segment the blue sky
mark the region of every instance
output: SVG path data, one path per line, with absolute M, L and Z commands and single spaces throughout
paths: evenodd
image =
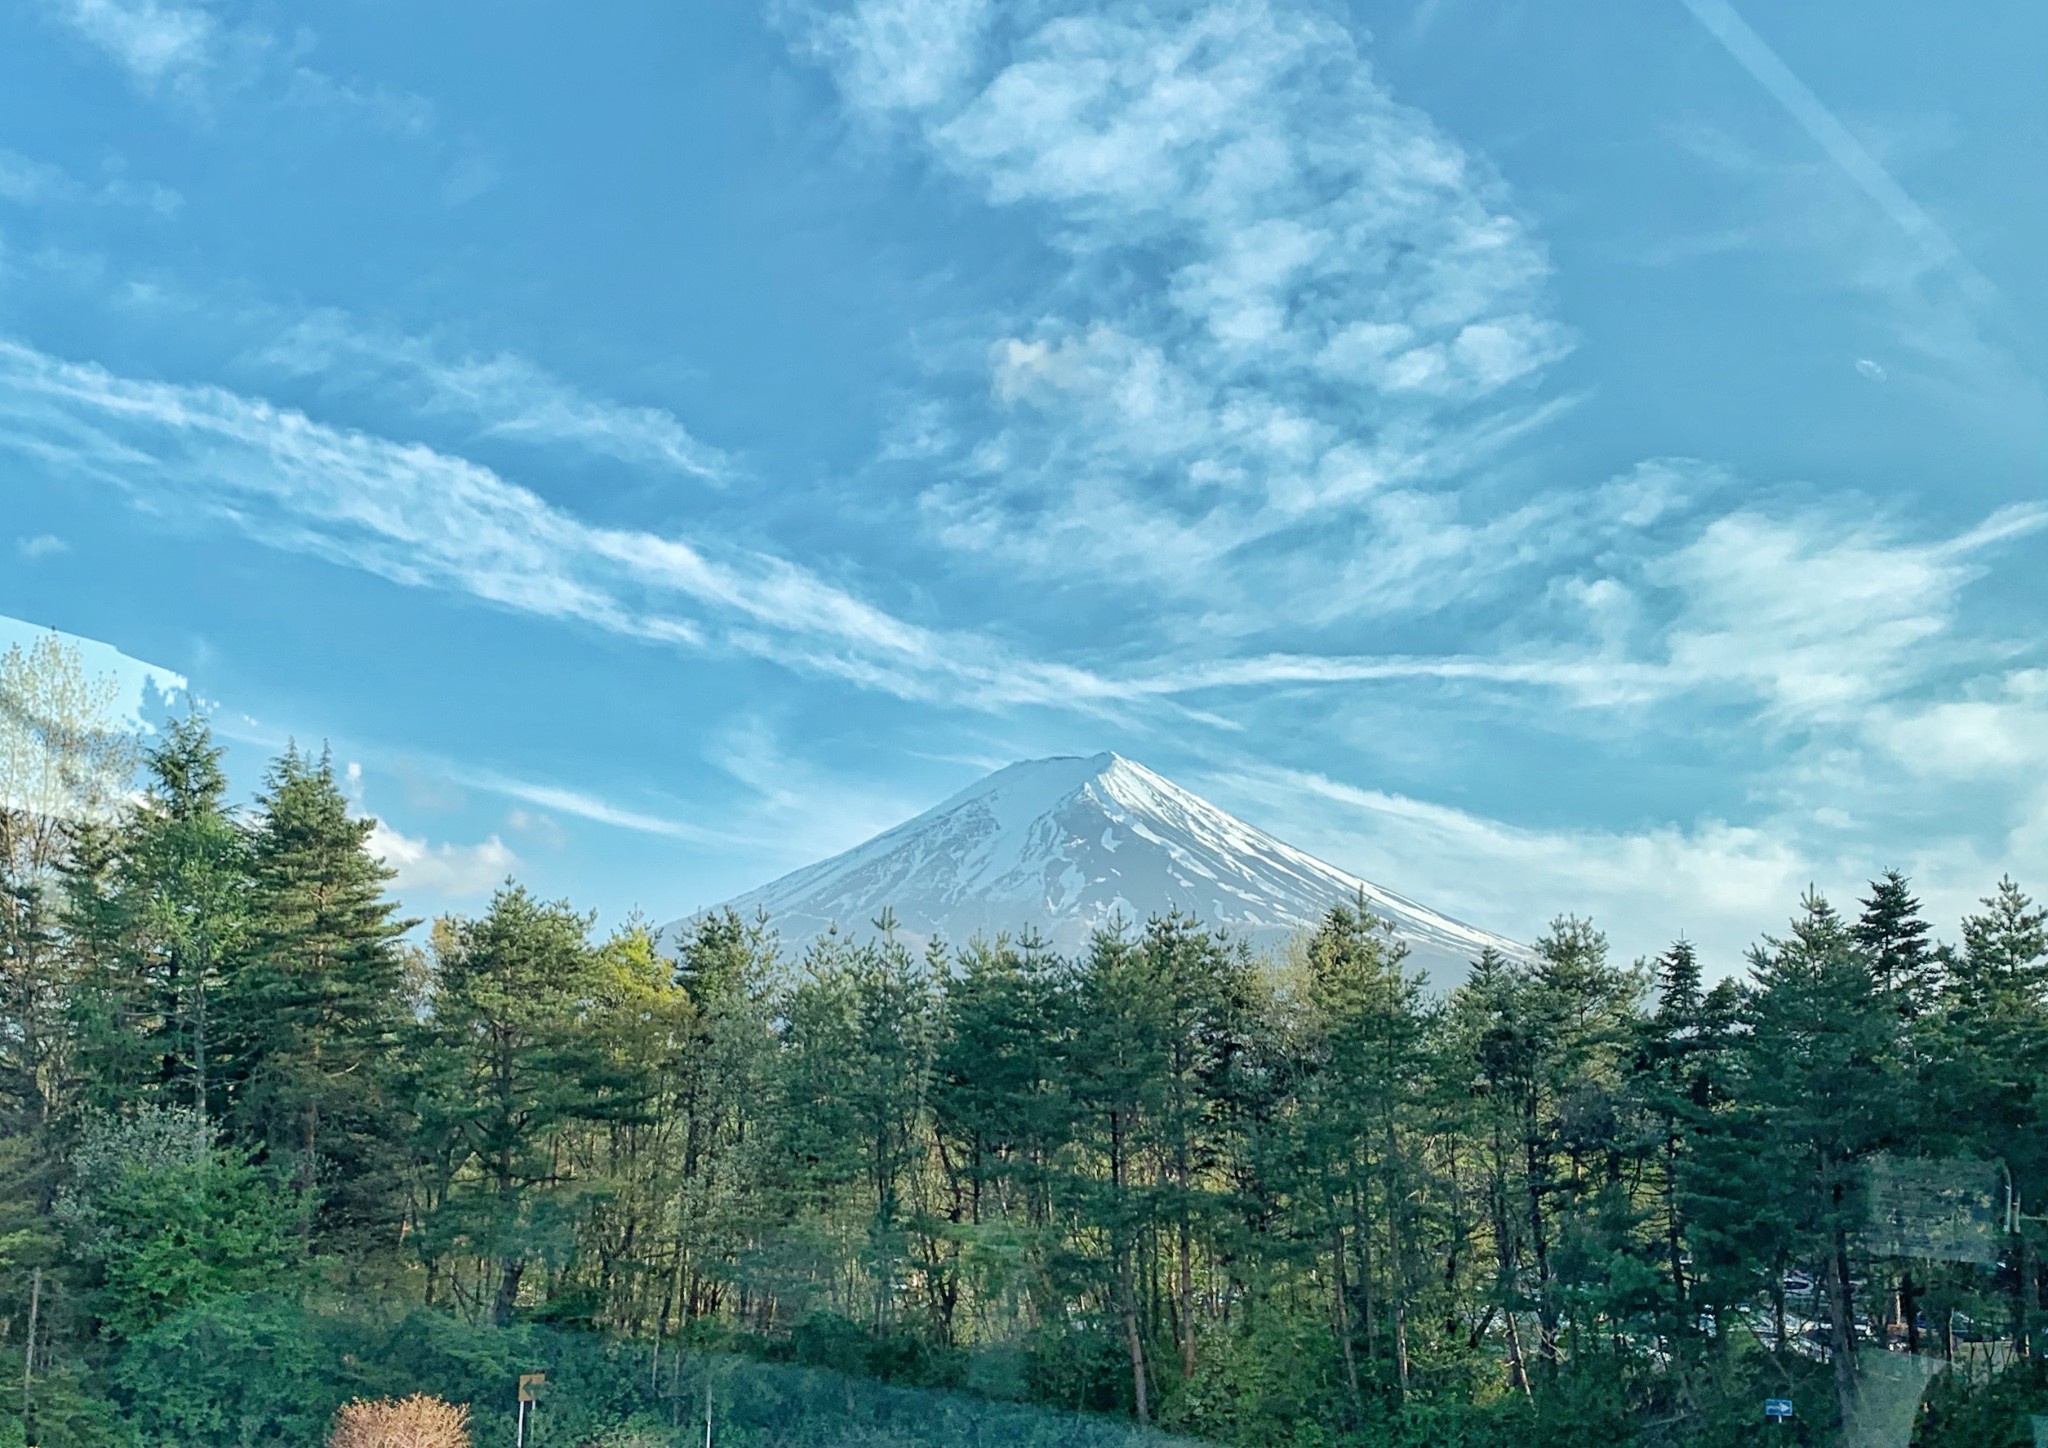
M 0 0 L 0 616 L 101 641 L 208 699 L 245 782 L 286 739 L 331 742 L 418 912 L 474 907 L 507 872 L 602 912 L 669 918 L 851 844 L 1016 757 L 1115 748 L 1342 866 L 1485 926 L 1526 937 L 1557 911 L 1592 913 L 1631 954 L 1687 931 L 1724 968 L 1812 882 L 1844 896 L 1888 864 L 1910 870 L 1945 923 L 2004 872 L 2048 888 L 2048 658 L 2044 658 L 2048 114 L 2038 83 L 2048 12 L 2035 3 L 1738 5 L 1717 0 L 1098 3 L 445 4 Z

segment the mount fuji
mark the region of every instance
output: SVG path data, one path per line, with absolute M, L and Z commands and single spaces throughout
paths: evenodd
M 1058 757 L 1011 764 L 918 816 L 838 854 L 726 902 L 745 917 L 763 909 L 788 942 L 799 943 L 834 925 L 862 932 L 888 908 L 906 935 L 953 941 L 1033 927 L 1062 951 L 1080 949 L 1092 931 L 1120 916 L 1135 925 L 1174 906 L 1257 944 L 1272 944 L 1317 922 L 1330 905 L 1363 897 L 1409 947 L 1411 961 L 1441 984 L 1453 983 L 1486 945 L 1519 956 L 1523 948 L 1323 862 L 1232 816 L 1133 761 L 1107 752 L 1090 757 Z M 662 931 L 672 940 L 686 920 Z

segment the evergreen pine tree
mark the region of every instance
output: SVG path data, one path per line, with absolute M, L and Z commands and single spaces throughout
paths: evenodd
M 2048 907 L 2037 907 L 2010 877 L 2002 878 L 1994 894 L 1982 900 L 1983 912 L 1965 918 L 1962 928 L 1965 989 L 1987 995 L 2005 991 L 2014 999 L 2040 999 L 2048 995 Z
M 1838 1410 L 1847 1418 L 1856 1397 L 1855 1351 L 1858 1339 L 1850 1244 L 1861 1221 L 1860 1162 L 1889 1143 L 1901 1113 L 1893 1047 L 1897 1037 L 1895 1000 L 1882 988 L 1841 918 L 1820 895 L 1808 893 L 1786 939 L 1770 939 L 1753 950 L 1746 1061 L 1756 1150 L 1767 1153 L 1785 1182 L 1799 1184 L 1792 1222 L 1800 1264 L 1813 1270 L 1826 1306 Z
M 1152 1323 L 1139 1278 L 1141 1245 L 1154 1227 L 1159 1203 L 1154 1180 L 1151 1130 L 1162 1109 L 1169 1058 L 1172 1003 L 1141 944 L 1122 928 L 1098 931 L 1091 940 L 1077 980 L 1078 1023 L 1070 1094 L 1075 1103 L 1077 1131 L 1096 1167 L 1075 1162 L 1062 1186 L 1065 1204 L 1089 1224 L 1106 1250 L 1098 1262 L 1100 1291 L 1115 1320 L 1128 1373 L 1130 1407 L 1140 1422 L 1151 1419 L 1153 1402 Z
M 272 764 L 249 835 L 250 923 L 241 957 L 222 992 L 223 1033 L 233 1049 L 233 1123 L 245 1140 L 260 1145 L 304 1193 L 322 1182 L 322 1227 L 369 1231 L 393 1220 L 402 1129 L 390 1097 L 391 1058 L 404 1022 L 406 979 L 399 938 L 415 922 L 400 920 L 385 890 L 393 872 L 369 850 L 375 821 L 353 817 L 326 755 L 313 759 L 292 748 Z
M 938 1127 L 956 1147 L 965 1198 L 962 1214 L 971 1224 L 983 1221 L 984 1215 L 1042 1219 L 1042 1172 L 1066 1125 L 1062 1059 L 1067 1049 L 1062 983 L 1048 954 L 1034 938 L 1017 944 L 1005 939 L 972 941 L 959 955 L 958 968 L 942 979 L 942 1024 L 932 1093 Z
M 1689 1293 L 1685 1254 L 1689 1163 L 1684 1156 L 1696 1117 L 1708 1107 L 1709 1078 L 1699 1057 L 1713 1045 L 1703 1019 L 1704 996 L 1701 969 L 1692 943 L 1681 938 L 1655 961 L 1659 1001 L 1646 1026 L 1638 1067 L 1645 1104 L 1657 1126 L 1657 1150 L 1662 1170 L 1663 1243 L 1669 1290 L 1677 1309 L 1673 1330 L 1675 1340 L 1689 1336 L 1695 1326 L 1684 1309 Z
M 1911 1020 L 1925 1009 L 1933 993 L 1936 958 L 1929 937 L 1929 927 L 1920 914 L 1920 903 L 1911 895 L 1908 880 L 1895 868 L 1871 883 L 1872 894 L 1862 902 L 1863 911 L 1851 933 L 1855 944 L 1864 954 L 1878 989 L 1896 1000 L 1900 1017 Z
M 1362 1385 L 1353 1339 L 1386 1343 L 1385 1382 L 1397 1402 L 1409 1392 L 1412 1373 L 1410 1309 L 1417 1287 L 1414 1208 L 1420 1169 L 1415 1116 L 1424 1085 L 1417 1072 L 1428 1028 L 1419 979 L 1403 969 L 1405 950 L 1361 898 L 1352 905 L 1332 907 L 1306 946 L 1311 1069 L 1300 1090 L 1307 1153 L 1322 1166 L 1323 1183 L 1316 1199 L 1332 1247 L 1333 1319 L 1348 1387 L 1356 1398 Z M 1376 1313 L 1382 1332 L 1366 1331 L 1360 1316 Z
M 2017 1350 L 2027 1352 L 2043 1300 L 2037 1281 L 2048 1244 L 2039 1239 L 2039 1223 L 2023 1220 L 2048 1212 L 2048 911 L 2037 907 L 2011 879 L 2006 877 L 1978 911 L 1962 921 L 1963 948 L 1948 958 L 1949 978 L 1931 1035 L 1939 1064 L 1932 1070 L 1931 1115 L 1960 1152 L 2003 1163 L 2023 1215 L 2021 1230 L 2006 1242 L 2013 1341 Z
M 679 943 L 675 977 L 693 1005 L 698 1038 L 679 1063 L 672 1096 L 683 1117 L 674 1220 L 669 1224 L 670 1260 L 666 1292 L 676 1309 L 692 1320 L 720 1309 L 743 1255 L 768 1238 L 778 1218 L 770 1194 L 777 1041 L 775 1037 L 777 938 L 764 920 L 744 921 L 733 911 L 712 912 L 693 923 Z
M 1493 1272 L 1483 1315 L 1472 1332 L 1472 1346 L 1479 1346 L 1494 1322 L 1499 1321 L 1508 1387 L 1527 1395 L 1533 1390 L 1530 1354 L 1520 1319 L 1532 1308 L 1536 1275 L 1530 1228 L 1541 1221 L 1541 1203 L 1529 1196 L 1531 1145 L 1538 1117 L 1537 1042 L 1529 1010 L 1529 971 L 1488 945 L 1474 961 L 1466 980 L 1452 993 L 1448 1017 L 1456 1036 L 1470 1054 L 1459 1064 L 1468 1072 L 1470 1102 L 1466 1122 L 1481 1162 L 1486 1226 L 1493 1257 Z
M 74 830 L 72 850 L 63 870 L 63 928 L 72 977 L 67 1006 L 74 1051 L 78 1102 L 82 1111 L 117 1112 L 132 1106 L 144 1096 L 158 1069 L 153 1029 L 157 1002 L 147 977 L 141 972 L 125 886 L 129 873 L 124 856 L 131 833 L 125 825 L 93 824 Z
M 575 1220 L 566 1206 L 577 1194 L 552 1146 L 561 1132 L 634 1118 L 642 1103 L 632 1074 L 620 1071 L 589 1027 L 603 987 L 596 957 L 587 940 L 590 920 L 561 902 L 542 903 L 514 884 L 500 888 L 482 919 L 455 921 L 437 934 L 438 962 L 433 1022 L 450 1055 L 437 1081 L 450 1098 L 428 1104 L 429 1119 L 442 1123 L 467 1175 L 457 1178 L 457 1191 L 445 1207 L 453 1228 L 496 1267 L 489 1316 L 501 1325 L 512 1320 L 529 1264 L 565 1247 Z
M 146 790 L 129 823 L 116 891 L 128 968 L 141 988 L 134 993 L 148 1002 L 142 1027 L 150 1037 L 158 1061 L 153 1091 L 166 1102 L 188 1105 L 205 1117 L 219 1105 L 223 1043 L 217 1015 L 219 991 L 245 946 L 250 918 L 247 843 L 226 800 L 227 781 L 220 762 L 223 755 L 203 717 L 196 712 L 172 722 L 161 741 L 145 753 Z
M 1539 1330 L 1538 1360 L 1553 1373 L 1570 1345 L 1559 1338 L 1562 1327 L 1578 1338 L 1606 1273 L 1599 1263 L 1622 1249 L 1618 1192 L 1621 1174 L 1622 1079 L 1636 1034 L 1636 1013 L 1646 984 L 1637 973 L 1610 965 L 1606 938 L 1589 920 L 1561 916 L 1535 944 L 1536 958 L 1521 1005 L 1528 1022 L 1532 1071 L 1523 1126 L 1524 1184 Z M 1568 1230 L 1572 1237 L 1570 1273 L 1556 1258 Z

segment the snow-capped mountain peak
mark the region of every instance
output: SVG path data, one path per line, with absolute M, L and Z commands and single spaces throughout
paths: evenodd
M 1265 944 L 1315 924 L 1330 905 L 1364 896 L 1375 912 L 1392 921 L 1416 961 L 1439 980 L 1454 979 L 1486 944 L 1515 952 L 1513 943 L 1456 921 L 1315 858 L 1223 811 L 1134 761 L 1106 753 L 1022 761 L 999 770 L 935 807 L 841 854 L 814 864 L 728 902 L 745 915 L 764 908 L 789 942 L 800 941 L 833 925 L 860 932 L 888 908 L 907 934 L 956 940 L 1034 927 L 1061 949 L 1077 949 L 1093 930 L 1120 915 L 1135 925 L 1174 906 Z

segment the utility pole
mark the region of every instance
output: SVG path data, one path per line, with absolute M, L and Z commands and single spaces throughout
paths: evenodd
M 25 1440 L 31 1444 L 37 1442 L 33 1427 L 31 1400 L 40 1299 L 43 1271 L 38 1265 L 32 1271 L 31 1299 L 29 1309 L 24 1360 L 22 1407 L 22 1417 Z

